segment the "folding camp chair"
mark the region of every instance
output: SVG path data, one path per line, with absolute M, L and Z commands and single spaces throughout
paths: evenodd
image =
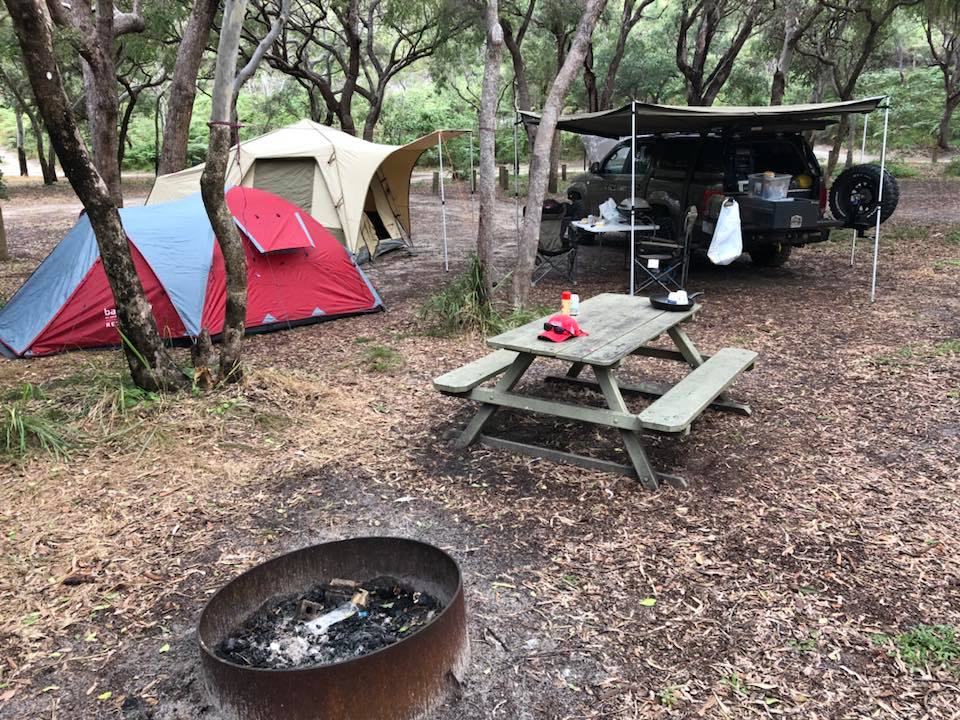
M 645 275 L 640 277 L 641 284 L 636 288 L 637 293 L 651 286 L 658 286 L 667 292 L 684 289 L 687 281 L 692 237 L 698 215 L 696 207 L 692 206 L 688 209 L 680 239 L 675 239 L 666 234 L 659 237 L 655 234 L 638 236 L 635 247 L 635 256 L 637 265 Z M 653 219 L 641 220 L 642 223 L 665 225 L 669 226 L 670 222 L 669 218 L 661 218 L 656 224 Z
M 569 224 L 575 216 L 575 209 L 571 204 L 558 202 L 554 200 L 546 200 L 543 205 L 537 254 L 535 261 L 536 265 L 530 282 L 534 286 L 552 272 L 558 273 L 564 277 L 572 284 L 576 285 L 576 264 L 578 245 L 574 228 Z

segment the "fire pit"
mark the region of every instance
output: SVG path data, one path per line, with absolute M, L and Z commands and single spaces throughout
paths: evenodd
M 335 720 L 351 718 L 403 720 L 421 715 L 442 699 L 446 689 L 463 678 L 469 655 L 462 585 L 458 566 L 450 556 L 431 545 L 403 538 L 368 537 L 321 544 L 285 554 L 252 568 L 227 584 L 211 598 L 200 617 L 198 631 L 205 681 L 212 699 L 228 717 L 244 720 Z M 333 615 L 322 604 L 298 598 L 318 598 L 342 585 L 348 598 L 354 590 L 360 595 L 338 606 L 343 615 L 360 612 L 380 617 L 403 610 L 400 617 L 414 619 L 410 627 L 396 628 L 400 638 L 371 652 L 329 664 L 311 664 L 311 659 L 280 652 L 282 669 L 250 666 L 245 655 L 236 653 L 237 642 L 244 643 L 243 625 L 265 608 L 299 606 L 299 611 L 317 615 L 303 619 L 311 627 L 326 627 Z M 259 652 L 257 664 L 265 665 L 270 652 Z M 365 584 L 374 589 L 369 601 L 366 594 Z M 265 647 L 280 648 L 277 642 L 267 642 Z M 395 592 L 397 601 L 386 595 Z M 305 642 L 297 635 L 295 643 Z

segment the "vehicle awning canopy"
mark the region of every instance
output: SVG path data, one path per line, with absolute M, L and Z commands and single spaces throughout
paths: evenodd
M 631 134 L 631 109 L 635 115 L 637 134 L 646 134 L 735 130 L 818 129 L 837 121 L 840 115 L 872 113 L 887 97 L 878 96 L 859 100 L 823 103 L 773 106 L 715 106 L 711 107 L 659 105 L 635 101 L 613 110 L 590 113 L 561 116 L 556 129 L 575 133 L 612 138 L 620 138 Z M 540 114 L 520 111 L 520 117 L 523 124 L 538 125 L 540 120 Z

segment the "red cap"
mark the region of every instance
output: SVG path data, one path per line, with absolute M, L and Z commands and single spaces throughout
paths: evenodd
M 564 342 L 572 337 L 585 336 L 589 334 L 581 329 L 577 321 L 571 316 L 561 314 L 557 314 L 550 317 L 544 325 L 544 331 L 538 335 L 538 338 L 554 342 Z

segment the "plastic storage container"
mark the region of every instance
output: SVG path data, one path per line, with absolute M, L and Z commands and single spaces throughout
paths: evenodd
M 749 194 L 755 197 L 767 200 L 779 200 L 787 197 L 789 187 L 792 176 L 788 174 L 777 174 L 755 173 L 748 175 L 749 185 Z

